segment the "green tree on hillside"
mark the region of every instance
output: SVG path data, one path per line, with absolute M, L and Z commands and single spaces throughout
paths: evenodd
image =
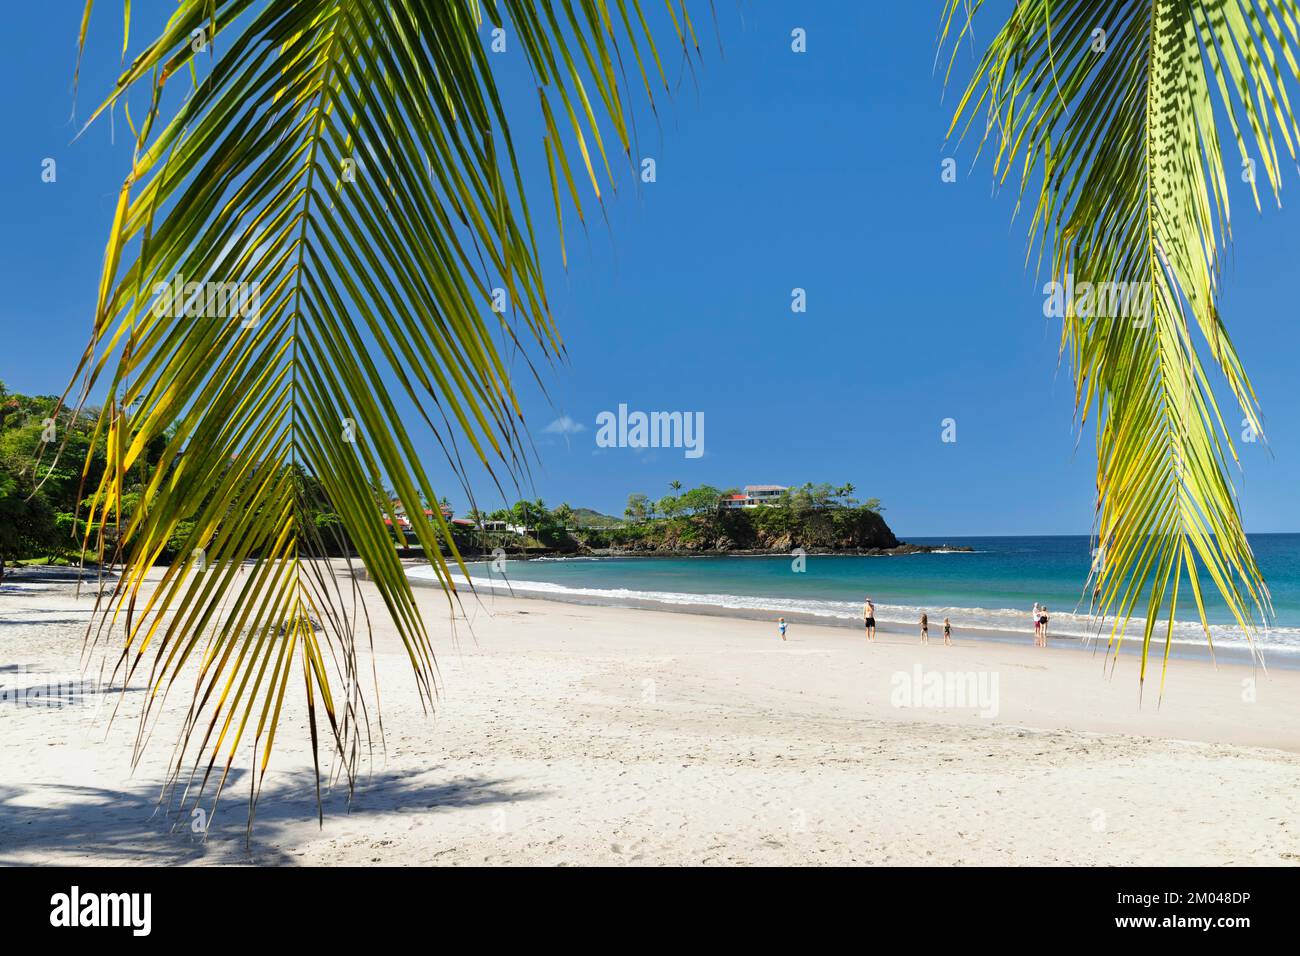
M 643 521 L 647 519 L 651 511 L 650 499 L 645 494 L 635 493 L 629 495 L 624 513 L 627 518 L 634 521 Z
M 680 496 L 679 500 L 683 509 L 691 514 L 700 515 L 718 511 L 723 493 L 718 489 L 707 484 L 690 490 Z

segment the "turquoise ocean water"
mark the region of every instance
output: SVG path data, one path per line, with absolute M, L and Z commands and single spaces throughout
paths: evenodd
M 804 572 L 794 572 L 791 557 L 753 556 L 662 558 L 590 558 L 506 560 L 503 575 L 484 563 L 470 564 L 470 577 L 477 583 L 504 582 L 519 594 L 598 601 L 602 603 L 685 605 L 698 609 L 764 610 L 850 622 L 860 621 L 863 597 L 872 596 L 881 622 L 911 625 L 924 608 L 936 624 L 948 615 L 960 631 L 1031 631 L 1029 608 L 1036 600 L 1050 607 L 1054 635 L 1084 637 L 1099 633 L 1080 597 L 1093 559 L 1087 536 L 912 538 L 911 543 L 973 547 L 974 551 L 879 557 L 808 555 Z M 1249 538 L 1270 589 L 1275 617 L 1259 635 L 1259 647 L 1300 655 L 1300 534 L 1269 534 Z M 1246 647 L 1245 637 L 1203 575 L 1214 643 L 1224 647 Z M 1173 637 L 1176 643 L 1204 645 L 1204 638 L 1192 604 L 1182 603 Z M 1140 636 L 1141 623 L 1130 623 L 1128 636 Z

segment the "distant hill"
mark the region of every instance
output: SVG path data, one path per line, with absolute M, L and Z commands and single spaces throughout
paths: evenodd
M 625 523 L 622 519 L 607 515 L 588 508 L 573 508 L 574 523 L 577 527 L 585 529 L 610 529 L 622 527 Z
M 636 523 L 620 522 L 606 529 L 585 529 L 577 534 L 581 546 L 588 551 L 675 554 L 702 553 L 788 553 L 799 547 L 808 551 L 889 552 L 897 549 L 926 550 L 923 546 L 906 546 L 896 538 L 877 509 L 868 506 L 797 509 L 786 507 L 763 507 L 721 510 L 700 514 L 653 519 Z

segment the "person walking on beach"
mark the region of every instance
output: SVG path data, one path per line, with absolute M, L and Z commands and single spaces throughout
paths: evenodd
M 1039 646 L 1041 612 L 1039 603 L 1035 601 L 1032 612 L 1034 631 L 1034 640 L 1035 646 Z
M 786 641 L 787 622 L 785 620 L 783 616 L 778 619 L 778 628 L 782 641 Z
M 1043 606 L 1040 611 L 1039 626 L 1039 646 L 1046 648 L 1048 636 L 1048 623 L 1049 619 L 1047 606 Z
M 943 637 L 945 646 L 951 646 L 951 626 L 949 618 L 945 616 L 943 624 Z
M 865 602 L 864 609 L 864 619 L 866 635 L 869 641 L 874 642 L 876 626 L 874 607 L 872 600 L 868 597 Z
M 928 615 L 924 612 L 922 612 L 919 620 L 921 642 L 923 645 L 928 644 Z

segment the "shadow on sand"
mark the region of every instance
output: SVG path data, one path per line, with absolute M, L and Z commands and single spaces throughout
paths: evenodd
M 278 865 L 298 862 L 292 845 L 306 833 L 318 835 L 315 787 L 310 774 L 294 774 L 283 784 L 265 786 L 259 799 L 251 844 L 247 842 L 248 771 L 232 771 L 216 814 L 209 820 L 207 839 L 191 829 L 201 818 L 188 807 L 182 812 L 168 812 L 158 805 L 158 789 L 142 786 L 121 790 L 65 785 L 0 786 L 0 865 L 31 862 L 52 864 L 90 862 L 111 865 L 243 864 Z M 415 772 L 383 772 L 359 779 L 349 807 L 345 786 L 321 793 L 327 839 L 332 818 L 448 810 L 535 799 L 544 792 L 514 788 L 509 780 L 474 777 L 446 778 L 439 766 Z M 204 812 L 211 811 L 211 799 L 203 801 Z

